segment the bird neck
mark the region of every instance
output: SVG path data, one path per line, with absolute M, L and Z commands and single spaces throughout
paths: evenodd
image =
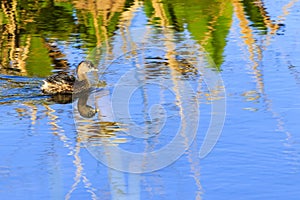
M 84 80 L 88 81 L 87 74 L 85 73 L 79 73 L 78 76 L 78 80 L 80 81 L 84 81 Z

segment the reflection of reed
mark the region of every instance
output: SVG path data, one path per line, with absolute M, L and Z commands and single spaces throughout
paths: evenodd
M 191 175 L 195 182 L 195 184 L 197 188 L 196 195 L 195 199 L 197 200 L 201 200 L 202 199 L 201 195 L 203 194 L 203 191 L 200 179 L 200 174 L 201 176 L 200 169 L 200 162 L 198 156 L 199 155 L 194 153 L 194 152 L 198 152 L 199 147 L 198 146 L 197 140 L 195 140 L 188 150 L 187 158 L 189 163 L 190 163 L 191 171 Z
M 209 41 L 212 37 L 212 35 L 215 30 L 213 27 L 217 25 L 217 21 L 222 15 L 223 17 L 224 11 L 226 7 L 227 2 L 225 1 L 221 1 L 219 7 L 220 8 L 219 11 L 218 15 L 213 16 L 212 18 L 213 19 L 209 21 L 207 26 L 208 30 L 208 31 L 205 32 L 205 36 L 203 38 L 200 42 L 200 43 L 202 46 L 206 46 Z
M 58 48 L 56 43 L 51 43 L 51 41 L 47 41 L 45 44 L 45 48 L 47 49 L 49 53 L 49 57 L 51 58 L 52 62 L 53 63 L 55 68 L 60 69 L 64 69 L 69 67 L 69 65 L 67 61 L 64 57 L 67 56 L 63 53 L 62 53 L 60 49 Z
M 140 56 L 137 56 L 138 52 L 136 52 L 137 46 L 131 37 L 132 35 L 130 30 L 130 26 L 133 19 L 136 11 L 142 7 L 141 1 L 135 0 L 130 8 L 127 9 L 127 11 L 123 12 L 119 22 L 121 36 L 123 41 L 122 50 L 124 54 L 130 52 L 130 58 L 135 60 L 135 67 L 142 73 L 143 69 L 138 60 Z M 140 199 L 141 175 L 137 174 L 130 174 L 129 178 L 128 191 L 130 195 L 130 199 Z M 148 111 L 149 106 L 148 101 L 147 91 L 144 77 L 136 77 L 141 85 L 143 104 L 144 105 L 143 112 L 144 122 L 149 122 Z M 143 134 L 150 134 L 149 125 L 148 123 L 144 123 L 146 124 Z M 147 161 L 146 157 L 141 164 L 140 167 L 145 166 Z M 145 151 L 149 150 L 149 146 L 147 141 Z M 146 33 L 147 34 L 143 37 L 146 38 L 148 33 L 148 29 Z M 140 42 L 145 42 L 144 40 Z M 144 59 L 144 57 L 141 58 Z M 150 125 L 151 127 L 151 122 Z
M 171 42 L 165 44 L 168 50 L 167 53 L 168 64 L 172 72 L 171 76 L 174 83 L 174 87 L 176 99 L 175 102 L 180 102 L 176 105 L 180 107 L 180 114 L 182 121 L 183 128 L 181 133 L 183 138 L 185 138 L 184 142 L 186 147 L 188 147 L 188 145 L 191 141 L 184 135 L 186 130 L 188 117 L 184 111 L 184 105 L 183 94 L 179 91 L 183 89 L 181 84 L 178 83 L 178 79 L 176 77 L 180 76 L 180 72 L 186 73 L 186 69 L 180 65 L 179 61 L 175 57 L 176 53 L 174 50 L 176 45 L 170 41 L 174 41 L 173 35 L 174 33 L 170 30 L 164 27 L 165 35 L 169 34 L 166 40 Z M 130 37 L 130 32 L 129 28 L 136 9 L 140 8 L 141 6 L 140 2 L 135 1 L 133 5 L 121 16 L 119 25 L 121 28 L 121 32 L 124 43 L 123 47 L 123 51 L 125 54 L 128 50 L 133 53 L 132 57 L 137 58 L 134 51 L 137 46 Z M 77 118 L 76 121 L 80 123 L 78 128 L 82 139 L 82 141 L 93 141 L 92 137 L 95 137 L 96 139 L 93 144 L 98 145 L 96 144 L 97 138 L 95 134 L 97 129 L 95 122 L 84 120 Z M 124 187 L 120 187 L 120 182 L 117 187 L 112 181 L 112 196 L 118 195 L 117 194 L 116 188 L 118 188 L 122 191 L 124 191 Z M 143 96 L 145 107 L 145 111 L 148 106 L 147 95 L 147 91 L 143 87 Z M 157 4 L 153 5 L 156 9 L 160 9 L 160 14 L 165 15 L 164 10 L 161 6 L 163 5 L 158 2 L 153 2 Z M 135 186 L 138 180 L 139 183 L 139 177 L 135 177 L 133 182 L 135 183 L 128 186 L 129 190 L 136 187 Z M 195 181 L 197 186 L 200 187 L 200 183 L 198 174 L 195 174 Z M 109 106 L 104 104 L 103 104 L 98 108 L 101 114 L 101 107 Z M 111 155 L 107 155 L 108 159 L 117 159 Z M 140 65 L 137 64 L 136 66 L 139 70 L 143 70 Z M 115 176 L 118 177 L 118 182 L 124 180 L 119 176 Z M 167 26 L 168 22 L 165 17 L 165 22 L 164 26 Z M 103 132 L 103 128 L 101 128 L 101 125 L 97 128 Z M 101 100 L 96 97 L 96 102 L 99 102 Z M 109 170 L 109 174 L 113 174 L 115 173 Z M 199 196 L 197 192 L 197 197 L 199 200 Z M 101 118 L 98 114 L 100 122 Z M 193 157 L 197 157 L 196 153 Z M 138 81 L 145 81 L 144 79 Z M 109 136 L 108 133 L 104 135 Z M 103 141 L 104 136 L 103 138 L 100 141 Z M 150 148 L 147 145 L 146 148 Z M 193 168 L 197 168 L 195 165 Z M 193 169 L 192 172 L 196 172 Z M 110 176 L 114 178 L 114 175 Z M 191 153 L 195 153 L 197 152 L 190 152 Z M 153 13 L 157 13 L 156 11 Z M 95 126 L 94 128 L 91 126 Z M 199 188 L 200 192 L 201 188 Z M 93 134 L 93 136 L 90 135 Z
M 66 137 L 64 135 L 60 135 L 58 134 L 60 133 L 58 132 L 63 130 L 62 127 L 61 127 L 57 124 L 58 118 L 54 113 L 55 113 L 55 110 L 50 107 L 49 105 L 45 104 L 42 105 L 46 108 L 47 111 L 46 114 L 49 118 L 50 122 L 49 123 L 51 126 L 51 130 L 52 130 L 54 135 L 59 135 L 60 139 L 61 141 L 66 142 Z
M 73 2 L 75 6 L 77 9 L 86 10 L 92 10 L 99 11 L 101 12 L 106 11 L 106 13 L 107 17 L 111 16 L 111 13 L 117 12 L 121 12 L 123 9 L 126 1 L 124 0 L 104 0 L 100 1 L 88 0 L 85 1 L 73 0 Z
M 297 69 L 296 67 L 289 63 L 287 64 L 289 65 L 288 68 L 290 71 L 293 76 L 294 74 L 295 81 L 296 81 L 298 86 L 300 86 L 300 73 Z
M 84 143 L 91 143 L 95 146 L 97 145 L 101 146 L 102 141 L 105 141 L 115 143 L 122 143 L 126 142 L 126 140 L 121 138 L 117 138 L 116 132 L 123 131 L 121 130 L 123 129 L 119 128 L 119 124 L 115 122 L 101 121 L 95 121 L 95 119 L 83 119 L 77 118 L 78 128 L 77 126 L 78 132 L 78 141 Z
M 265 8 L 264 3 L 260 0 L 256 0 L 255 3 L 255 5 L 257 5 L 263 18 L 264 24 L 269 28 L 270 28 L 271 31 L 270 32 L 271 34 L 275 34 L 278 29 L 279 29 L 279 25 L 277 23 L 273 23 L 268 14 L 268 13 Z
M 239 1 L 233 0 L 233 4 L 236 15 L 240 22 L 241 32 L 243 34 L 242 38 L 244 39 L 244 42 L 248 48 L 249 53 L 250 55 L 250 59 L 254 64 L 252 67 L 256 80 L 257 86 L 259 90 L 260 93 L 263 92 L 264 84 L 261 77 L 262 76 L 261 72 L 256 68 L 260 65 L 259 64 L 256 60 L 256 55 L 258 60 L 261 60 L 262 56 L 261 57 L 262 53 L 261 50 L 257 45 L 255 41 L 252 29 L 250 28 L 250 24 L 245 15 L 242 3 Z
M 80 182 L 82 179 L 85 186 L 87 192 L 91 194 L 92 199 L 97 199 L 96 195 L 94 192 L 95 190 L 89 180 L 83 173 L 84 170 L 82 162 L 80 156 L 79 156 L 81 145 L 80 141 L 77 141 L 74 148 L 73 146 L 70 139 L 62 132 L 64 132 L 62 127 L 58 125 L 59 118 L 54 114 L 55 112 L 56 111 L 46 104 L 43 104 L 47 111 L 46 114 L 49 117 L 50 121 L 49 123 L 52 127 L 53 134 L 59 137 L 60 141 L 63 142 L 64 146 L 70 150 L 70 154 L 74 156 L 74 164 L 76 169 L 75 173 L 74 182 L 69 191 L 66 195 L 65 199 L 70 199 L 71 195 L 74 190 L 76 190 L 77 186 Z
M 140 2 L 135 0 L 132 6 L 122 13 L 122 14 L 119 21 L 121 35 L 123 40 L 124 45 L 122 47 L 123 53 L 127 53 L 127 51 L 134 50 L 136 47 L 131 38 L 130 30 L 129 28 L 132 20 L 134 16 L 134 14 L 137 10 L 137 9 L 141 7 L 141 3 Z M 126 32 L 126 36 L 125 34 Z
M 291 1 L 282 7 L 282 13 L 279 17 L 278 15 L 276 22 L 275 27 L 274 29 L 271 29 L 271 35 L 276 33 L 276 31 L 281 27 L 279 26 L 280 24 L 283 25 L 284 23 L 284 21 L 289 14 L 289 11 L 288 10 L 293 7 L 295 3 L 299 1 L 300 0 L 291 0 Z M 270 34 L 266 39 L 266 45 L 270 45 L 271 41 L 271 39 Z
M 258 69 L 259 63 L 262 59 L 262 51 L 256 43 L 255 38 L 254 40 L 254 35 L 249 25 L 249 23 L 245 16 L 243 8 L 240 2 L 233 0 L 233 3 L 235 10 L 237 16 L 240 21 L 241 33 L 244 34 L 244 42 L 248 48 L 249 53 L 250 55 L 250 59 L 253 63 L 252 70 L 255 76 L 256 81 L 257 85 L 258 94 L 263 100 L 266 104 L 267 110 L 271 112 L 272 113 L 272 117 L 276 119 L 277 125 L 278 130 L 286 134 L 288 140 L 291 136 L 291 134 L 285 129 L 284 124 L 283 118 L 278 112 L 274 111 L 272 105 L 272 101 L 265 92 L 264 83 L 261 71 Z M 252 94 L 253 92 L 254 91 L 249 91 L 244 94 Z M 271 29 L 271 35 L 275 29 Z M 255 100 L 259 97 L 255 95 L 256 97 L 253 99 Z M 291 6 L 291 3 L 287 4 Z
M 121 138 L 117 138 L 116 133 L 123 130 L 119 128 L 119 124 L 113 121 L 110 106 L 110 101 L 108 97 L 109 93 L 103 90 L 95 93 L 95 106 L 97 109 L 97 119 L 87 119 L 80 116 L 80 113 L 75 110 L 74 115 L 76 122 L 78 134 L 78 139 L 77 141 L 90 147 L 94 147 L 99 146 L 104 149 L 105 154 L 103 159 L 108 160 L 108 163 L 112 162 L 122 162 L 121 155 L 115 154 L 106 150 L 111 145 L 116 145 L 127 141 Z M 126 186 L 123 173 L 110 168 L 108 168 L 108 173 L 112 199 L 126 199 L 126 191 L 125 186 Z
M 167 50 L 166 57 L 168 59 L 168 63 L 170 67 L 171 73 L 171 77 L 173 84 L 173 89 L 175 93 L 176 102 L 179 109 L 179 113 L 181 120 L 182 131 L 181 133 L 184 140 L 183 142 L 187 149 L 188 149 L 190 143 L 189 138 L 185 135 L 191 133 L 187 133 L 187 120 L 191 118 L 187 116 L 194 113 L 185 113 L 185 107 L 186 101 L 183 95 L 185 94 L 180 91 L 184 91 L 183 85 L 178 82 L 178 74 L 181 70 L 179 66 L 179 62 L 177 61 L 175 56 L 178 54 L 175 50 L 176 46 L 173 42 L 174 41 L 174 32 L 166 27 L 168 27 L 170 23 L 169 23 L 164 10 L 163 5 L 160 1 L 156 0 L 152 0 L 152 5 L 154 9 L 154 16 L 160 18 L 160 25 L 162 26 L 163 32 L 165 39 L 165 46 Z M 196 198 L 201 200 L 201 193 L 202 189 L 199 178 L 200 174 L 199 171 L 193 170 L 196 168 L 200 168 L 199 166 L 195 166 L 197 162 L 191 158 L 199 159 L 196 154 L 197 151 L 188 151 L 188 161 L 190 162 L 191 170 L 197 189 L 197 194 Z M 192 101 L 191 99 L 188 100 Z
M 23 104 L 29 107 L 30 107 L 31 111 L 32 111 L 31 116 L 31 120 L 32 128 L 35 124 L 37 119 L 37 113 L 38 109 L 37 111 L 37 106 L 33 104 L 29 103 L 25 103 Z
M 300 0 L 291 0 L 291 1 L 282 7 L 282 13 L 283 11 L 282 15 L 278 16 L 278 21 L 279 23 L 283 21 L 284 19 L 285 21 L 286 16 L 289 15 L 289 9 L 293 7 L 295 3 L 296 3 Z
M 138 52 L 136 52 L 137 46 L 138 46 L 133 40 L 131 36 L 132 36 L 130 28 L 131 23 L 135 15 L 136 11 L 142 7 L 143 6 L 140 1 L 135 0 L 130 8 L 126 11 L 122 13 L 119 24 L 122 28 L 120 28 L 123 41 L 123 44 L 122 49 L 124 54 L 126 54 L 128 50 L 131 53 L 132 59 L 135 59 L 135 67 L 144 74 L 145 72 L 142 65 L 141 67 L 139 60 L 138 62 L 139 56 L 137 56 Z M 145 122 L 150 121 L 149 118 L 148 113 L 149 107 L 147 91 L 146 87 L 145 77 L 141 77 L 139 76 L 135 78 L 137 78 L 140 85 L 142 85 L 141 89 L 142 91 L 143 102 L 144 108 L 143 107 L 144 120 Z M 154 125 L 150 123 L 150 126 L 147 122 L 144 133 L 146 134 L 150 134 L 150 127 L 148 127 Z M 148 28 L 143 38 L 147 38 L 150 30 Z M 144 55 L 142 55 L 143 63 L 145 63 L 145 57 L 144 52 L 140 52 Z M 140 41 L 140 43 L 146 43 L 146 41 Z
M 65 197 L 66 200 L 70 199 L 71 195 L 75 189 L 76 189 L 78 184 L 80 183 L 80 181 L 82 174 L 83 170 L 83 166 L 81 162 L 81 159 L 79 155 L 80 151 L 80 144 L 77 144 L 77 142 L 74 151 L 74 156 L 75 160 L 73 162 L 76 167 L 75 175 L 74 179 L 74 183 L 72 184 L 71 188 L 68 192 Z
M 124 0 L 112 0 L 94 1 L 90 0 L 84 1 L 73 0 L 73 2 L 75 6 L 78 10 L 86 10 L 90 12 L 92 14 L 93 18 L 93 24 L 95 31 L 95 35 L 97 39 L 96 44 L 99 48 L 102 44 L 102 42 L 105 42 L 107 47 L 109 47 L 108 42 L 108 27 L 110 22 L 116 13 L 118 13 L 122 12 L 126 1 Z M 104 38 L 102 41 L 102 37 Z
M 77 187 L 81 180 L 82 180 L 85 186 L 87 192 L 91 194 L 91 199 L 94 200 L 98 199 L 95 193 L 94 194 L 95 188 L 92 187 L 92 185 L 87 177 L 85 176 L 83 171 L 84 169 L 81 159 L 79 155 L 81 147 L 81 143 L 79 142 L 78 142 L 73 150 L 74 150 L 74 154 L 73 155 L 75 159 L 73 162 L 76 167 L 75 175 L 74 179 L 74 183 L 72 184 L 71 188 L 66 195 L 65 198 L 67 200 L 71 198 L 71 194 L 77 189 Z
M 123 44 L 122 49 L 125 55 L 128 50 L 131 54 L 131 59 L 135 59 L 135 66 L 142 74 L 146 75 L 145 66 L 140 64 L 140 59 L 139 61 L 140 56 L 137 54 L 141 53 L 142 55 L 141 59 L 143 60 L 143 63 L 145 63 L 145 57 L 144 52 L 135 52 L 139 45 L 136 44 L 132 38 L 130 27 L 132 20 L 135 16 L 135 12 L 143 6 L 140 1 L 135 0 L 132 6 L 125 12 L 123 14 L 120 21 L 121 29 L 121 35 L 123 40 Z M 142 97 L 143 101 L 143 116 L 144 122 L 148 122 L 150 121 L 148 113 L 149 109 L 148 93 L 146 86 L 146 76 L 137 76 L 138 81 L 142 87 L 141 88 Z M 140 188 L 141 181 L 145 179 L 139 175 L 130 175 L 131 183 L 130 181 L 129 193 L 137 195 L 131 196 L 136 199 L 140 199 L 140 192 L 138 188 Z M 156 133 L 157 128 L 158 129 L 154 123 L 151 123 L 156 120 L 152 118 L 152 122 L 149 123 L 145 123 L 145 127 L 143 134 L 147 134 Z M 146 142 L 144 152 L 149 152 L 153 150 L 155 143 L 150 146 L 148 142 Z M 146 45 L 147 41 L 143 41 L 148 37 L 150 30 L 148 27 L 142 41 L 138 42 Z M 153 173 L 151 184 L 160 180 L 159 176 L 155 177 Z M 146 166 L 149 161 L 145 156 L 143 162 L 140 167 Z M 152 191 L 155 189 L 153 188 L 149 191 L 157 193 L 157 191 Z M 162 98 L 162 94 L 160 94 L 161 100 Z M 148 185 L 149 189 L 152 186 Z M 159 141 L 155 140 L 154 143 Z M 158 112 L 157 115 L 161 115 Z M 163 119 L 162 115 L 160 119 Z
M 26 74 L 25 61 L 23 60 L 25 55 L 28 53 L 28 42 L 27 44 L 24 53 L 23 51 L 19 46 L 19 37 L 17 21 L 17 2 L 18 1 L 14 0 L 10 2 L 8 1 L 1 1 L 1 6 L 4 13 L 8 18 L 9 23 L 5 26 L 6 32 L 4 29 L 4 33 L 1 39 L 2 40 L 1 50 L 2 52 L 3 50 L 3 54 L 2 56 L 3 60 L 1 64 L 6 67 L 7 67 L 9 61 L 13 61 L 12 62 L 12 70 L 15 70 L 19 72 L 19 74 L 24 75 Z M 9 42 L 8 43 L 5 47 L 3 46 L 2 45 L 5 45 L 5 41 Z M 9 60 L 8 60 L 5 56 L 8 54 L 8 55 Z

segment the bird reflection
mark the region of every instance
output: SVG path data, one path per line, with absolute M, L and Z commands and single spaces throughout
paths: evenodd
M 59 104 L 66 104 L 74 102 L 77 98 L 78 99 L 77 106 L 80 116 L 84 117 L 85 118 L 90 118 L 94 117 L 97 112 L 97 109 L 89 105 L 88 104 L 87 102 L 91 93 L 90 91 L 86 91 L 75 95 L 67 94 L 59 94 L 53 95 L 46 101 Z
M 88 92 L 86 92 L 80 93 L 77 105 L 77 109 L 78 109 L 80 115 L 85 118 L 92 118 L 97 113 L 97 109 L 92 107 L 93 106 L 88 105 L 87 102 L 89 98 L 90 94 L 89 90 Z
M 55 94 L 57 95 L 53 95 L 48 98 L 48 102 L 53 102 L 59 104 L 66 104 L 71 103 L 73 102 L 73 98 L 72 94 Z

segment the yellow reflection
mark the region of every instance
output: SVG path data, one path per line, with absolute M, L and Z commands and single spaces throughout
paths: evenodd
M 224 15 L 224 12 L 226 7 L 227 1 L 221 1 L 220 3 L 219 10 L 218 14 L 214 16 L 212 16 L 212 19 L 208 22 L 207 29 L 207 33 L 206 31 L 205 35 L 201 41 L 199 41 L 201 45 L 202 46 L 206 46 L 213 36 L 212 35 L 215 30 L 214 26 L 215 27 L 217 25 L 218 19 Z
M 247 91 L 242 94 L 242 97 L 243 95 L 246 99 L 246 101 L 254 101 L 260 98 L 260 95 L 256 92 L 258 91 L 252 90 L 248 91 Z
M 63 130 L 62 127 L 61 127 L 57 124 L 58 118 L 54 113 L 55 113 L 55 110 L 50 107 L 49 105 L 45 104 L 42 105 L 46 108 L 47 111 L 46 114 L 49 118 L 50 122 L 49 123 L 51 126 L 51 130 L 52 130 L 54 135 L 58 135 L 59 134 L 58 130 Z M 65 136 L 61 136 L 60 140 L 65 141 L 66 137 Z
M 257 0 L 253 3 L 255 3 L 255 5 L 257 5 L 263 18 L 264 24 L 269 28 L 271 29 L 270 34 L 275 34 L 278 29 L 279 29 L 279 25 L 277 23 L 273 23 L 273 22 L 270 18 L 270 17 L 267 12 L 265 8 L 264 4 L 261 0 Z
M 37 113 L 38 109 L 37 111 L 37 106 L 33 104 L 29 103 L 25 103 L 23 104 L 29 107 L 30 107 L 32 112 L 31 113 L 31 124 L 34 125 L 35 125 L 37 118 Z
M 300 0 L 291 0 L 291 1 L 282 7 L 282 13 L 283 11 L 282 15 L 278 16 L 278 20 L 279 22 L 283 20 L 285 20 L 285 19 L 289 14 L 289 10 Z
M 179 91 L 184 91 L 181 84 L 178 83 L 178 79 L 177 77 L 181 74 L 178 72 L 184 72 L 181 70 L 188 70 L 193 69 L 190 71 L 196 71 L 192 65 L 186 65 L 182 68 L 180 68 L 180 64 L 175 56 L 179 54 L 175 51 L 176 45 L 173 41 L 174 41 L 174 31 L 168 28 L 169 24 L 168 19 L 163 8 L 163 4 L 157 0 L 152 0 L 152 5 L 155 11 L 153 16 L 160 19 L 160 24 L 162 28 L 165 39 L 165 46 L 167 50 L 166 56 L 168 64 L 169 64 L 171 72 L 171 76 L 173 83 L 173 89 L 175 92 L 176 103 L 179 108 L 179 113 L 181 118 L 182 134 L 184 140 L 183 142 L 187 149 L 188 149 L 190 141 L 186 135 L 187 125 L 187 120 L 190 118 L 186 114 L 184 105 L 187 100 L 182 96 L 183 94 Z M 195 181 L 195 184 L 197 188 L 197 194 L 196 199 L 201 199 L 201 194 L 202 188 L 200 182 L 200 173 L 199 171 L 200 167 L 196 161 L 198 159 L 196 151 L 188 150 L 188 161 L 190 162 L 191 172 Z M 193 101 L 190 98 L 189 101 Z M 193 113 L 188 113 L 191 114 Z
M 89 119 L 81 119 L 77 118 L 76 120 L 78 132 L 78 141 L 81 142 L 92 144 L 96 146 L 101 144 L 102 143 L 97 143 L 97 141 L 103 141 L 106 139 L 112 144 L 124 143 L 127 140 L 124 138 L 118 138 L 117 134 L 115 133 L 123 131 L 126 129 L 119 128 L 120 126 L 119 124 L 115 122 L 101 121 L 95 121 L 95 119 L 87 120 Z
M 250 28 L 250 24 L 246 16 L 245 15 L 243 6 L 241 2 L 240 1 L 232 0 L 233 4 L 236 15 L 240 22 L 241 32 L 243 35 L 242 37 L 245 44 L 248 48 L 249 54 L 250 54 L 249 58 L 253 63 L 252 69 L 256 79 L 257 87 L 260 93 L 262 93 L 263 92 L 264 84 L 261 77 L 262 76 L 261 71 L 257 68 L 259 64 L 258 61 L 261 60 L 262 56 L 262 52 L 261 50 L 256 43 L 253 33 L 252 29 Z
M 2 59 L 1 65 L 6 67 L 8 65 L 9 61 L 12 61 L 12 69 L 18 72 L 18 74 L 23 75 L 27 75 L 25 66 L 24 61 L 22 57 L 24 54 L 23 49 L 18 46 L 17 44 L 18 40 L 18 36 L 17 34 L 19 30 L 17 28 L 17 0 L 12 0 L 11 2 L 3 1 L 1 1 L 1 7 L 5 15 L 8 19 L 8 22 L 6 26 L 6 32 L 5 30 L 3 34 L 1 34 L 2 45 L 3 44 L 3 42 L 6 47 L 7 48 L 1 48 L 1 52 L 4 56 L 3 55 L 1 61 Z M 7 54 L 8 55 L 8 59 L 5 57 Z M 26 51 L 26 47 L 25 50 Z M 26 56 L 26 52 L 25 53 Z
M 86 192 L 91 194 L 91 199 L 98 199 L 96 195 L 93 191 L 95 191 L 95 189 L 92 185 L 88 178 L 84 175 L 84 166 L 80 157 L 81 142 L 77 140 L 74 148 L 71 142 L 71 139 L 67 137 L 64 133 L 64 129 L 60 126 L 58 125 L 59 119 L 55 114 L 55 110 L 50 107 L 49 105 L 45 104 L 43 104 L 47 111 L 46 114 L 49 118 L 50 122 L 49 123 L 52 127 L 53 134 L 59 137 L 60 141 L 64 144 L 64 147 L 68 148 L 70 151 L 69 155 L 72 155 L 74 158 L 74 164 L 76 169 L 75 171 L 74 182 L 65 197 L 65 199 L 70 199 L 72 194 L 77 188 L 78 185 L 82 180 L 85 187 Z
M 91 194 L 91 199 L 94 200 L 98 199 L 96 194 L 94 193 L 95 189 L 96 188 L 93 188 L 91 183 L 88 178 L 84 175 L 84 168 L 79 154 L 80 152 L 81 146 L 80 142 L 78 142 L 73 150 L 74 152 L 73 157 L 74 155 L 74 160 L 73 162 L 76 168 L 74 180 L 74 182 L 71 187 L 71 188 L 66 195 L 65 198 L 67 200 L 71 199 L 71 196 L 73 192 L 77 189 L 78 184 L 82 181 L 85 186 L 87 192 Z
M 243 35 L 244 42 L 247 47 L 250 55 L 250 59 L 253 63 L 252 70 L 255 76 L 257 87 L 257 91 L 248 91 L 243 94 L 247 99 L 245 100 L 253 101 L 258 99 L 261 97 L 265 103 L 268 111 L 272 112 L 272 115 L 276 121 L 278 130 L 286 134 L 288 140 L 292 136 L 285 128 L 285 124 L 281 115 L 273 109 L 272 101 L 265 92 L 263 77 L 261 71 L 258 69 L 259 63 L 262 59 L 262 49 L 258 46 L 256 41 L 254 38 L 254 34 L 246 17 L 242 6 L 240 2 L 235 0 L 232 0 L 234 7 L 236 15 L 240 22 L 241 32 Z M 262 14 L 265 18 L 265 22 L 271 30 L 270 33 L 272 35 L 278 30 L 279 26 L 278 24 L 289 14 L 288 10 L 299 0 L 292 0 L 282 8 L 283 14 L 279 16 L 276 24 L 272 23 L 267 19 L 268 17 L 263 7 L 263 3 L 259 1 L 256 2 L 260 7 Z M 270 34 L 266 38 L 266 44 L 270 46 Z M 245 110 L 255 111 L 258 109 L 246 107 Z
M 126 0 L 110 0 L 96 1 L 90 0 L 84 1 L 76 0 L 72 0 L 74 7 L 78 10 L 84 10 L 92 14 L 93 27 L 95 32 L 96 40 L 95 44 L 98 47 L 102 46 L 104 42 L 105 43 L 107 48 L 109 47 L 108 38 L 109 31 L 108 30 L 109 23 L 113 20 L 113 17 L 117 14 L 115 13 L 119 13 L 123 12 L 123 9 L 126 2 Z M 88 22 L 88 19 L 84 19 L 87 20 Z

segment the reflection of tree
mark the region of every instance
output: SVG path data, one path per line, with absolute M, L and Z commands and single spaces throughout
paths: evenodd
M 229 0 L 220 2 L 207 0 L 203 1 L 192 0 L 188 1 L 180 0 L 173 1 L 169 0 L 166 0 L 161 3 L 164 9 L 164 14 L 168 21 L 168 24 L 173 26 L 176 31 L 183 31 L 185 25 L 191 34 L 204 48 L 208 52 L 215 62 L 217 67 L 219 68 L 223 61 L 223 54 L 224 48 L 226 44 L 226 38 L 230 28 L 232 19 L 232 6 Z M 159 14 L 154 8 L 153 4 L 146 0 L 145 6 L 146 12 L 150 18 L 151 14 L 155 15 Z M 152 20 L 154 24 L 158 24 L 157 20 L 162 18 L 156 17 Z M 154 9 L 156 12 L 148 12 Z
M 69 2 L 49 0 L 41 1 L 27 0 L 24 1 L 16 0 L 11 1 L 1 1 L 0 20 L 0 57 L 1 71 L 5 73 L 22 75 L 39 76 L 47 76 L 52 71 L 51 62 L 60 67 L 65 67 L 69 65 L 62 59 L 63 53 L 55 53 L 60 50 L 50 45 L 53 40 L 64 41 L 70 40 L 70 37 L 78 37 L 82 43 L 82 47 L 86 47 L 90 50 L 99 45 L 104 41 L 108 41 L 108 37 L 112 36 L 117 27 L 120 14 L 125 8 L 131 4 L 131 0 L 120 0 L 114 1 L 108 0 L 104 1 L 87 1 L 83 3 L 76 1 Z
M 252 22 L 253 22 L 252 26 L 262 31 L 261 32 L 261 33 L 266 34 L 267 32 L 267 28 L 265 22 L 265 17 L 267 17 L 267 12 L 263 9 L 262 2 L 251 0 L 245 0 L 242 2 L 244 6 L 244 10 L 247 15 Z M 263 11 L 265 12 L 262 12 Z
M 47 49 L 45 45 L 45 41 L 42 36 L 44 34 L 57 32 L 52 26 L 48 27 L 47 24 L 55 24 L 63 29 L 61 32 L 66 33 L 67 28 L 70 23 L 65 23 L 62 19 L 70 19 L 66 17 L 67 12 L 61 7 L 53 7 L 59 14 L 52 16 L 44 16 L 46 12 L 49 13 L 49 4 L 45 7 L 41 1 L 16 1 L 1 1 L 1 6 L 3 10 L 2 16 L 7 20 L 2 20 L 1 41 L 0 51 L 1 55 L 0 61 L 2 66 L 6 69 L 7 73 L 12 73 L 11 69 L 20 75 L 26 75 L 45 76 L 49 74 L 51 69 L 51 64 Z M 43 25 L 43 18 L 45 23 Z M 72 17 L 71 14 L 68 15 Z
M 19 48 L 19 27 L 17 21 L 17 1 L 15 0 L 10 2 L 6 1 L 1 1 L 1 8 L 3 9 L 3 13 L 6 24 L 1 24 L 3 29 L 2 28 L 1 41 L 2 39 L 1 46 L 1 64 L 2 66 L 6 66 L 9 61 L 12 61 L 12 69 L 22 74 L 26 73 L 26 69 L 24 67 L 24 63 L 22 59 L 20 58 L 23 53 Z
M 73 1 L 74 6 L 76 9 L 78 20 L 79 25 L 78 26 L 78 31 L 80 34 L 80 38 L 86 43 L 83 45 L 90 49 L 91 49 L 102 44 L 102 42 L 108 42 L 109 37 L 113 36 L 114 32 L 118 27 L 117 27 L 120 17 L 121 13 L 125 11 L 132 3 L 132 0 L 118 0 L 114 1 L 110 0 L 98 1 L 93 1 L 89 0 L 84 2 L 77 1 Z
M 36 22 L 36 28 L 35 32 L 40 33 L 47 34 L 51 34 L 51 37 L 59 37 L 60 39 L 67 38 L 73 31 L 75 27 L 74 18 L 72 15 L 70 6 L 62 4 L 62 6 L 53 5 L 55 4 L 52 0 L 48 5 L 44 7 L 39 10 L 39 15 L 37 15 L 35 20 Z M 70 7 L 69 9 L 66 8 Z
M 74 19 L 72 15 L 72 7 L 70 7 L 70 4 L 62 4 L 56 5 L 53 0 L 41 1 L 34 1 L 29 0 L 25 1 L 18 1 L 18 7 L 17 12 L 21 20 L 19 22 L 20 26 L 20 30 L 22 34 L 50 34 L 55 37 L 63 38 L 67 38 L 74 28 L 75 24 L 74 23 Z

